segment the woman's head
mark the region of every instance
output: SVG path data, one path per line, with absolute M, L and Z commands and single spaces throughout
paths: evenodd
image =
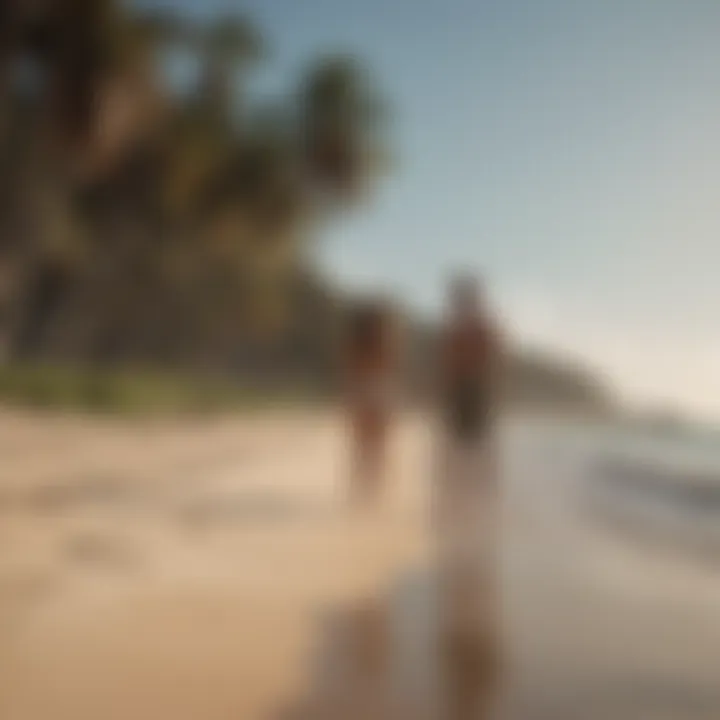
M 389 304 L 381 300 L 368 300 L 360 303 L 356 306 L 352 314 L 350 326 L 350 337 L 353 348 L 358 352 L 366 352 L 383 351 L 388 347 L 393 325 L 393 314 Z

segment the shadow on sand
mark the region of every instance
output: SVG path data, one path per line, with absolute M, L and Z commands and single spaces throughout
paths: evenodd
M 273 720 L 443 720 L 481 720 L 493 718 L 501 678 L 500 645 L 495 618 L 488 618 L 486 631 L 478 633 L 452 631 L 440 612 L 436 584 L 427 576 L 407 578 L 390 596 L 368 598 L 325 619 L 321 625 L 316 657 L 309 686 L 303 697 L 275 716 Z

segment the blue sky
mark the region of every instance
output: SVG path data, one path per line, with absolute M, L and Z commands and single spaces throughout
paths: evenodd
M 284 92 L 307 60 L 321 50 L 346 49 L 367 59 L 393 106 L 393 147 L 399 158 L 398 168 L 370 204 L 332 230 L 321 251 L 321 263 L 345 282 L 361 286 L 392 286 L 414 305 L 434 311 L 440 306 L 444 275 L 457 266 L 475 267 L 486 275 L 498 305 L 519 342 L 562 350 L 606 370 L 630 400 L 673 402 L 699 414 L 720 417 L 720 336 L 716 326 L 720 297 L 720 4 L 714 0 L 323 0 L 167 0 L 199 16 L 223 10 L 246 12 L 268 34 L 272 55 L 259 81 L 268 92 Z

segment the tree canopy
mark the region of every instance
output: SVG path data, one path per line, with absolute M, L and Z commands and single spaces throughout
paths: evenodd
M 130 9 L 116 0 L 49 0 L 33 10 L 17 0 L 3 6 L 0 66 L 0 249 L 2 328 L 6 350 L 13 356 L 53 356 L 115 361 L 130 357 L 206 362 L 235 353 L 250 333 L 278 329 L 293 307 L 289 291 L 302 264 L 306 248 L 318 226 L 365 195 L 377 180 L 385 153 L 382 133 L 383 103 L 365 67 L 355 57 L 335 56 L 312 59 L 295 92 L 262 104 L 248 93 L 247 75 L 270 55 L 264 35 L 244 16 L 222 16 L 203 24 L 169 11 Z M 168 70 L 180 55 L 197 68 L 195 83 L 178 91 Z

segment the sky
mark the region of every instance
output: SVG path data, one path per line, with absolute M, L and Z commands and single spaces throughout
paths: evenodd
M 669 403 L 698 416 L 720 419 L 720 334 L 715 322 L 720 304 L 720 4 L 714 0 L 201 0 L 154 0 L 201 17 L 229 10 L 249 15 L 268 36 L 271 56 L 257 79 L 259 92 L 286 93 L 306 62 L 322 51 L 343 50 L 365 58 L 392 107 L 390 141 L 398 164 L 369 202 L 335 225 L 318 247 L 319 260 L 329 273 L 351 286 L 394 288 L 412 305 L 432 313 L 440 309 L 446 275 L 458 267 L 476 269 L 483 277 L 516 342 L 563 352 L 609 374 L 626 400 L 643 404 Z

